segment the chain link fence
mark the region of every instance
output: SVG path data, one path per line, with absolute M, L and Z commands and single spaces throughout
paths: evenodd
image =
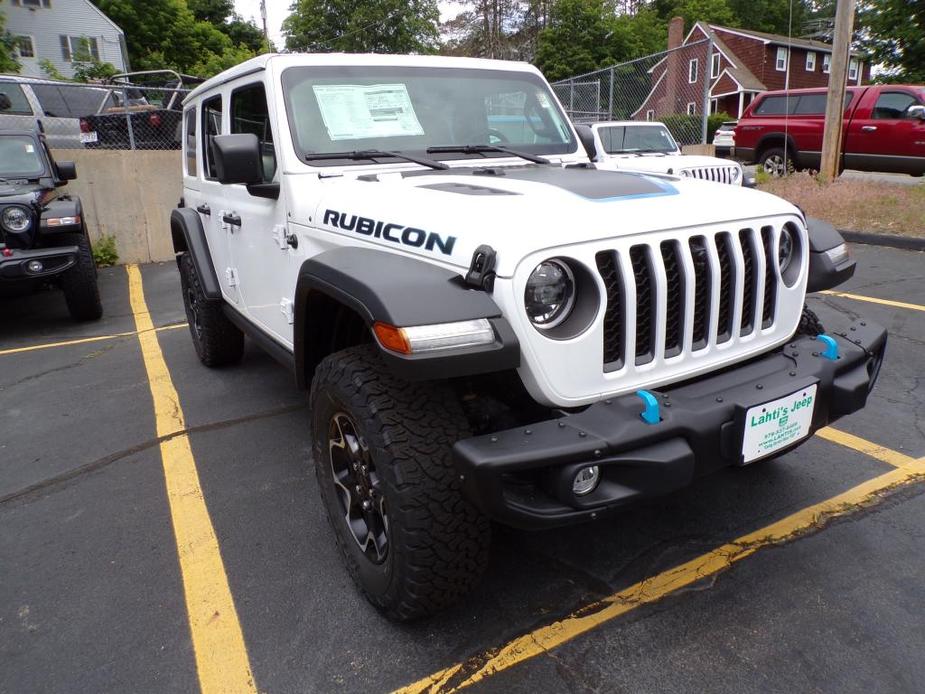
M 709 91 L 711 81 L 719 77 L 713 58 L 715 54 L 711 40 L 707 39 L 680 47 L 553 83 L 553 89 L 573 122 L 582 123 L 614 120 L 663 121 L 680 145 L 706 143 L 711 101 Z
M 182 132 L 182 100 L 191 89 L 183 87 L 120 83 L 104 84 L 84 84 L 27 78 L 1 77 L 0 82 L 0 129 L 33 129 L 40 123 L 50 147 L 60 149 L 174 150 L 180 148 Z

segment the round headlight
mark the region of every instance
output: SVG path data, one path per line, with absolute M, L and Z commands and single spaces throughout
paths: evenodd
M 7 231 L 19 233 L 28 230 L 32 224 L 31 215 L 24 208 L 16 206 L 11 206 L 5 208 L 0 216 L 0 222 Z
M 781 231 L 778 248 L 778 261 L 780 272 L 783 275 L 789 267 L 793 259 L 795 244 L 793 233 L 786 225 Z
M 527 314 L 534 326 L 543 330 L 549 329 L 561 324 L 571 312 L 575 302 L 575 278 L 573 272 L 565 262 L 552 259 L 540 263 L 533 271 L 527 281 L 524 300 Z

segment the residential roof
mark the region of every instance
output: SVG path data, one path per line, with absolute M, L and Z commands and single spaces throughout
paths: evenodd
M 798 47 L 832 53 L 833 46 L 830 44 L 814 40 L 787 36 L 752 30 L 727 27 L 719 25 L 709 24 L 710 29 L 732 33 L 759 40 L 767 44 L 771 44 Z M 852 50 L 851 55 L 857 56 L 862 54 Z

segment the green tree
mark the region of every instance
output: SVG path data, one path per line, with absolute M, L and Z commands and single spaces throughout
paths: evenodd
M 169 68 L 184 72 L 195 72 L 203 76 L 210 76 L 218 71 L 253 56 L 254 52 L 246 47 L 236 46 L 228 36 L 208 21 L 197 19 L 184 0 L 146 0 L 139 2 L 132 0 L 92 0 L 98 7 L 124 30 L 131 64 L 134 70 Z
M 611 37 L 611 16 L 602 0 L 559 0 L 552 9 L 549 24 L 538 36 L 535 64 L 551 82 L 557 80 L 595 70 L 614 61 L 608 47 L 608 41 Z
M 9 73 L 18 73 L 21 67 L 16 57 L 16 49 L 15 39 L 6 31 L 5 26 L 6 16 L 0 12 L 0 72 Z
M 227 22 L 234 12 L 234 4 L 233 0 L 186 0 L 187 6 L 197 20 L 205 21 L 217 27 L 219 27 Z
M 920 84 L 925 83 L 925 0 L 864 0 L 860 5 L 858 19 L 863 39 L 860 47 L 870 54 L 872 63 L 881 65 L 886 69 L 880 78 L 884 81 L 913 83 Z
M 286 37 L 286 48 L 292 51 L 326 52 L 331 51 L 397 53 L 432 53 L 437 49 L 439 37 L 438 26 L 439 12 L 436 0 L 296 0 L 290 7 L 290 15 L 283 21 L 283 32 Z
M 789 0 L 729 0 L 729 4 L 735 16 L 735 26 L 753 30 L 785 35 L 799 36 L 802 32 L 801 26 L 810 16 L 813 10 L 812 3 L 808 0 L 793 0 L 792 5 Z

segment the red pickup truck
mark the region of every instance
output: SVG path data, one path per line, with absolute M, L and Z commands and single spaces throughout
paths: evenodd
M 869 171 L 904 173 L 919 176 L 925 175 L 925 87 L 905 85 L 873 85 L 846 88 L 841 168 Z M 818 169 L 821 156 L 827 89 L 815 89 L 763 92 L 749 105 L 735 129 L 734 156 L 749 163 L 758 163 L 769 173 L 777 175 L 792 169 Z

